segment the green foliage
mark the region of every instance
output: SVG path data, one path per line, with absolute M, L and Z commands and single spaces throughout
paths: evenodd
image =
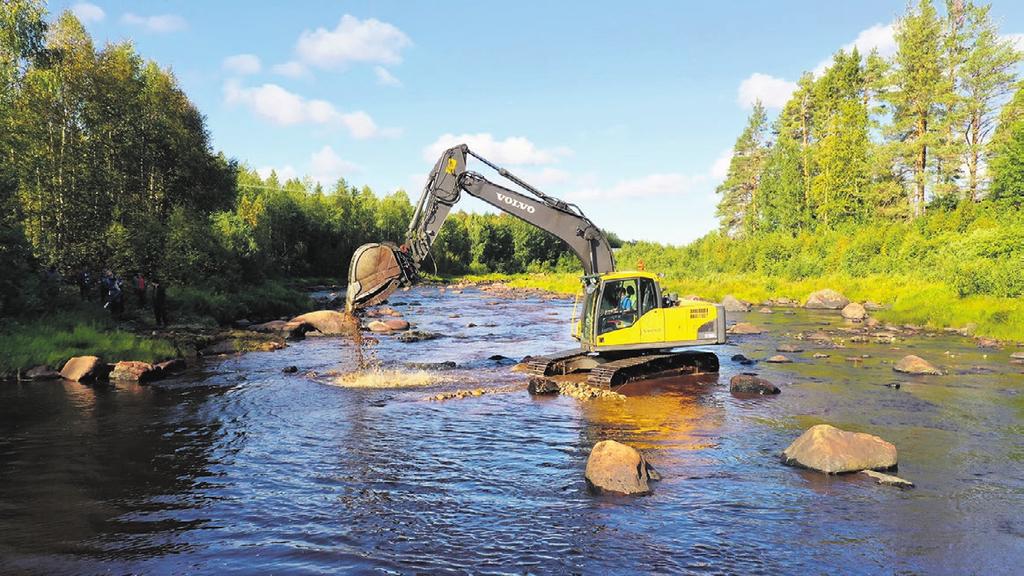
M 233 287 L 222 290 L 203 287 L 170 285 L 168 292 L 168 302 L 172 317 L 177 321 L 201 321 L 206 318 L 211 318 L 221 325 L 244 318 L 254 322 L 270 320 L 285 316 L 291 316 L 308 311 L 312 305 L 307 295 L 290 287 L 279 281 L 267 281 L 258 284 Z
M 177 356 L 178 352 L 172 344 L 162 339 L 143 338 L 132 333 L 116 329 L 108 315 L 96 307 L 84 305 L 80 307 L 66 306 L 59 313 L 6 323 L 0 334 L 4 344 L 0 349 L 0 374 L 40 365 L 58 369 L 72 356 L 83 355 L 98 355 L 108 362 L 116 362 L 122 360 L 160 361 Z
M 738 234 L 752 229 L 756 222 L 755 216 L 759 200 L 756 196 L 760 176 L 766 154 L 765 142 L 767 123 L 766 110 L 759 100 L 754 105 L 746 127 L 736 142 L 725 180 L 716 188 L 716 193 L 722 195 L 716 211 L 723 231 L 732 234 Z

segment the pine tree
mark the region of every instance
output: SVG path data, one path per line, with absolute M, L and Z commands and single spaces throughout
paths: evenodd
M 953 92 L 943 69 L 942 24 L 930 0 L 920 0 L 916 8 L 911 8 L 898 22 L 895 34 L 897 49 L 894 59 L 895 64 L 884 98 L 891 108 L 892 124 L 889 128 L 890 139 L 900 143 L 898 150 L 902 163 L 907 167 L 911 178 L 911 195 L 915 215 L 924 214 L 927 187 L 934 160 L 930 155 L 932 148 L 940 144 L 944 134 L 940 119 L 947 96 Z
M 960 81 L 964 105 L 964 117 L 961 123 L 964 141 L 963 162 L 967 168 L 966 196 L 974 201 L 979 198 L 982 186 L 980 174 L 981 168 L 991 156 L 989 142 L 997 122 L 997 107 L 1010 93 L 1014 85 L 1016 67 L 1023 57 L 1013 46 L 1011 42 L 1000 38 L 998 31 L 989 14 L 990 6 L 977 7 L 969 4 L 966 8 L 965 36 L 968 41 L 960 73 Z
M 766 154 L 765 138 L 766 134 L 767 118 L 765 107 L 757 100 L 748 119 L 747 125 L 735 144 L 726 179 L 717 187 L 716 192 L 722 196 L 716 209 L 722 230 L 728 234 L 735 235 L 752 230 L 756 225 L 753 207 L 758 201 L 756 197 L 759 179 Z

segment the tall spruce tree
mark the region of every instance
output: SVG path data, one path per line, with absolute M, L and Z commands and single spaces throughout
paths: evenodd
M 767 122 L 766 108 L 758 100 L 754 105 L 746 126 L 735 145 L 726 178 L 715 190 L 721 197 L 716 210 L 722 230 L 728 234 L 735 235 L 752 231 L 756 226 L 755 213 L 752 208 L 757 202 L 756 193 L 767 150 L 765 141 Z

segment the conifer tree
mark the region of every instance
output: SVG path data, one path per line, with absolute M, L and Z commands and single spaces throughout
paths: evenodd
M 910 174 L 910 196 L 915 215 L 924 214 L 927 188 L 934 169 L 933 148 L 941 144 L 944 133 L 940 120 L 946 100 L 952 91 L 943 68 L 942 22 L 930 0 L 919 0 L 917 7 L 911 7 L 897 24 L 895 34 L 897 49 L 894 59 L 894 66 L 884 98 L 891 109 L 892 123 L 888 130 L 890 138 L 897 143 L 898 156 Z
M 1014 85 L 1016 68 L 1022 56 L 1008 40 L 1001 39 L 995 25 L 990 16 L 990 6 L 978 6 L 970 5 L 965 8 L 966 14 L 965 34 L 967 41 L 960 76 L 964 113 L 960 126 L 964 141 L 963 160 L 967 170 L 966 193 L 971 200 L 978 200 L 983 186 L 981 179 L 981 169 L 991 155 L 989 144 L 998 119 L 998 107 L 1011 91 Z
M 717 210 L 717 214 L 722 230 L 728 234 L 735 235 L 751 230 L 756 226 L 753 208 L 757 201 L 756 194 L 760 176 L 766 154 L 765 138 L 766 134 L 767 118 L 765 109 L 761 102 L 756 101 L 744 130 L 736 142 L 726 178 L 716 189 L 716 193 L 721 195 Z

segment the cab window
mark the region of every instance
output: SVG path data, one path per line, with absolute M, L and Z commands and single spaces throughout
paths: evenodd
M 637 281 L 633 279 L 606 282 L 603 288 L 599 305 L 598 324 L 598 334 L 629 327 L 634 323 L 638 317 Z
M 658 307 L 658 301 L 656 287 L 654 281 L 650 279 L 642 278 L 638 280 L 638 309 L 640 317 L 649 311 Z

